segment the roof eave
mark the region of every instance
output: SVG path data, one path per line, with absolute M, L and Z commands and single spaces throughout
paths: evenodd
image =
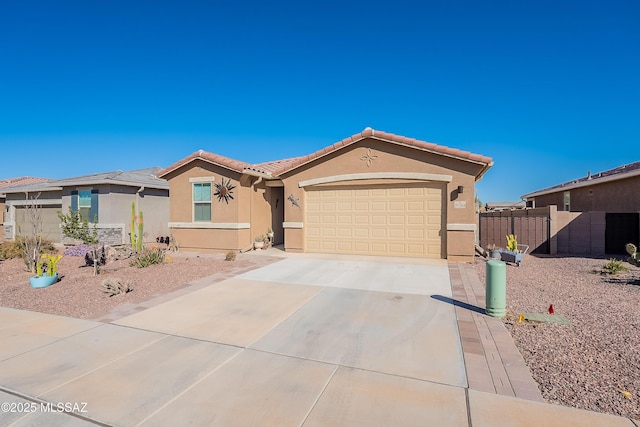
M 165 169 L 159 171 L 156 175 L 157 177 L 162 179 L 165 176 L 193 162 L 197 160 L 201 160 L 208 163 L 224 168 L 231 171 L 239 173 L 243 173 L 243 169 L 237 169 L 221 163 L 217 162 L 211 160 L 198 155 L 196 153 L 191 155 L 171 166 Z
M 550 194 L 567 191 L 572 189 L 586 187 L 629 178 L 636 176 L 640 176 L 640 169 L 613 175 L 577 182 L 565 183 L 566 185 L 557 186 L 537 191 L 523 195 L 520 199 L 526 200 L 526 199 L 540 196 Z
M 346 142 L 343 140 L 333 145 L 341 144 L 333 150 L 327 150 L 328 147 L 312 154 L 319 153 L 315 157 L 307 156 L 307 160 L 295 165 L 292 167 L 277 171 L 274 175 L 278 176 L 287 173 L 324 157 L 330 154 L 368 138 L 370 138 L 385 142 L 391 143 L 413 149 L 472 163 L 483 166 L 483 168 L 480 173 L 476 178 L 476 181 L 480 180 L 482 176 L 495 163 L 489 158 L 485 161 L 477 160 L 444 152 L 397 141 L 389 138 L 385 138 L 375 134 L 375 130 L 365 130 L 357 137 L 358 134 L 352 136 L 350 141 Z M 319 152 L 324 151 L 323 154 Z

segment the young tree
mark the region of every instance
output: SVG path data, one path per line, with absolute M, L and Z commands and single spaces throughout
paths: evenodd
M 90 228 L 86 219 L 82 218 L 81 213 L 78 211 L 74 212 L 70 206 L 69 209 L 69 213 L 65 215 L 58 211 L 58 216 L 61 221 L 61 226 L 63 234 L 68 237 L 81 240 L 85 244 L 93 244 L 98 242 L 98 233 L 95 225 L 91 228 Z
M 27 233 L 23 238 L 23 259 L 27 270 L 35 274 L 38 261 L 40 261 L 43 236 L 43 223 L 41 205 L 39 205 L 38 200 L 40 193 L 30 197 L 26 192 L 25 214 L 26 222 L 30 228 Z

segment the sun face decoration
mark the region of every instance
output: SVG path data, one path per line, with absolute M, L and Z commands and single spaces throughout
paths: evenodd
M 231 185 L 231 181 L 229 178 L 226 183 L 223 177 L 221 183 L 214 183 L 216 189 L 213 196 L 217 196 L 219 202 L 223 200 L 228 204 L 230 199 L 234 199 L 232 195 L 232 191 L 236 186 Z

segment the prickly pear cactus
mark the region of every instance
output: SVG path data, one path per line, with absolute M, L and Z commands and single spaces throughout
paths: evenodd
M 630 257 L 628 258 L 628 262 L 633 265 L 640 266 L 640 254 L 637 250 L 637 248 L 634 244 L 630 243 L 629 243 L 627 244 L 626 245 L 626 250 Z
M 517 240 L 517 236 L 516 236 L 512 234 L 506 236 L 507 242 L 507 250 L 512 252 L 516 252 L 518 251 Z

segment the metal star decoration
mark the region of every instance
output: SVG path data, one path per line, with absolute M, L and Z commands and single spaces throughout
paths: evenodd
M 224 200 L 228 205 L 230 199 L 234 199 L 232 195 L 232 191 L 236 186 L 231 185 L 231 181 L 229 178 L 226 183 L 223 177 L 221 183 L 214 183 L 216 189 L 213 195 L 218 197 L 218 201 Z

